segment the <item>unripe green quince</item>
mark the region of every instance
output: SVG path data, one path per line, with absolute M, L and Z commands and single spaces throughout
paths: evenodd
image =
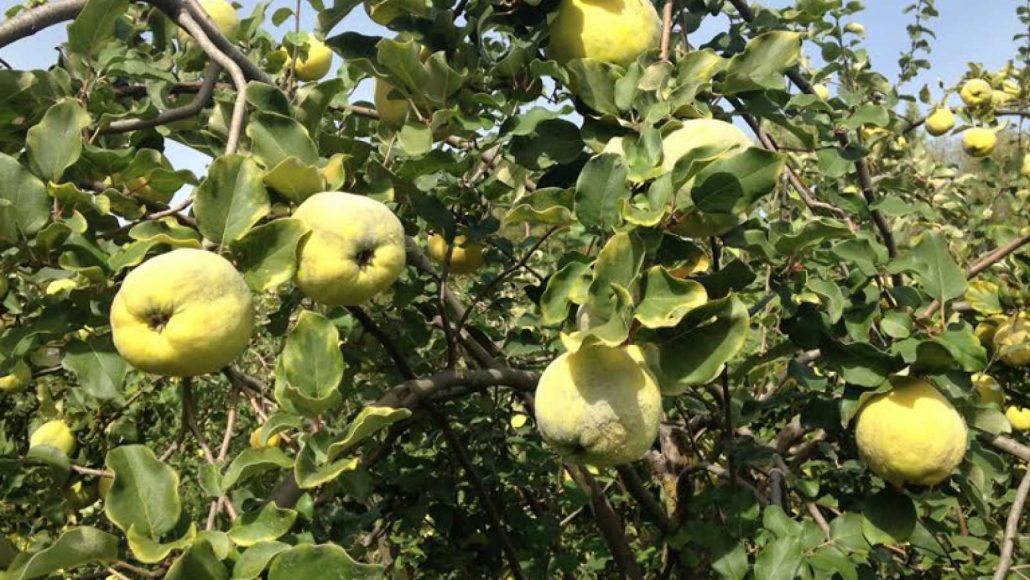
M 20 392 L 25 389 L 31 381 L 32 375 L 31 370 L 24 360 L 19 360 L 10 371 L 7 375 L 0 376 L 0 393 L 10 394 Z
M 51 447 L 56 449 L 68 457 L 74 453 L 76 446 L 75 436 L 66 422 L 58 419 L 46 422 L 38 428 L 31 434 L 29 444 L 31 448 L 43 446 Z

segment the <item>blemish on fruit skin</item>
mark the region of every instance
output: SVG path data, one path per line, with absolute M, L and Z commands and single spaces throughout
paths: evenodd
M 371 265 L 374 259 L 375 253 L 375 249 L 370 247 L 362 250 L 355 256 L 355 260 L 358 264 L 359 268 L 363 270 Z

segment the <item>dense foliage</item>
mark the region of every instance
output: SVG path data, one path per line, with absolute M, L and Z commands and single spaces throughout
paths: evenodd
M 778 11 L 739 0 L 667 0 L 655 45 L 624 64 L 580 57 L 547 24 L 561 3 L 549 0 L 338 0 L 275 8 L 263 1 L 247 15 L 208 0 L 60 0 L 12 7 L 0 27 L 0 48 L 47 25 L 69 22 L 53 68 L 0 71 L 0 551 L 0 577 L 237 578 L 459 578 L 724 577 L 728 578 L 1019 577 L 1030 574 L 1023 508 L 1030 486 L 1023 429 L 1030 429 L 1028 282 L 1030 155 L 1022 121 L 1030 112 L 1030 48 L 1019 48 L 1003 71 L 976 66 L 944 88 L 910 86 L 932 58 L 934 0 L 914 1 L 898 84 L 877 72 L 865 49 L 860 1 L 804 0 Z M 535 409 L 539 374 L 561 354 L 624 347 L 661 393 L 661 423 L 646 455 L 628 463 L 609 455 L 546 444 L 536 420 L 577 422 L 574 405 Z M 162 366 L 142 342 L 111 335 L 129 275 L 180 249 L 204 249 L 234 266 L 202 283 L 187 252 L 164 274 L 202 294 L 247 296 L 198 316 L 184 350 L 206 345 L 205 356 Z M 383 203 L 401 221 L 395 249 L 407 259 L 370 298 L 320 293 L 304 252 L 333 248 L 319 227 L 390 226 L 384 216 L 331 204 L 298 214 L 298 207 L 324 191 L 353 193 Z M 854 429 L 860 409 L 917 377 L 948 413 L 956 468 L 937 458 L 918 417 L 873 428 L 870 445 L 932 461 L 931 470 L 906 479 L 859 452 Z M 204 176 L 175 167 L 163 153 L 173 141 L 213 157 Z M 340 30 L 352 10 L 363 10 L 389 33 L 381 37 Z M 318 30 L 273 37 L 267 28 L 299 20 L 300 9 L 317 11 Z M 596 374 L 584 398 L 603 407 L 621 383 Z M 355 89 L 376 78 L 375 103 L 355 101 Z M 696 38 L 700 26 L 723 23 L 714 38 Z M 1030 28 L 1030 6 L 1021 3 L 1012 15 Z M 329 55 L 340 65 L 335 76 L 323 77 Z

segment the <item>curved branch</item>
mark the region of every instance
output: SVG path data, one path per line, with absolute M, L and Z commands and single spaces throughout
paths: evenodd
M 212 62 L 204 72 L 203 79 L 193 100 L 186 105 L 167 110 L 152 118 L 146 119 L 132 119 L 115 121 L 101 130 L 101 134 L 128 132 L 163 125 L 195 116 L 206 106 L 212 97 L 217 78 L 221 70 L 220 64 Z
M 34 34 L 43 29 L 63 21 L 75 19 L 84 6 L 87 0 L 56 0 L 47 4 L 24 10 L 13 17 L 0 24 L 0 49 L 16 41 Z
M 232 154 L 236 152 L 242 131 L 246 104 L 246 90 L 247 80 L 240 66 L 229 56 L 217 47 L 207 35 L 205 31 L 188 12 L 181 10 L 174 15 L 176 22 L 190 34 L 210 59 L 228 71 L 237 91 L 225 152 L 227 154 Z
M 245 55 L 228 39 L 222 34 L 217 25 L 203 9 L 196 0 L 174 0 L 177 2 L 181 1 L 181 7 L 188 12 L 204 33 L 217 48 L 234 62 L 242 71 L 246 79 L 254 80 L 268 84 L 272 83 L 271 79 L 255 64 Z

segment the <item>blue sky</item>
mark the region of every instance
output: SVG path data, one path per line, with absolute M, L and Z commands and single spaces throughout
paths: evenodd
M 914 92 L 925 82 L 936 92 L 938 78 L 948 86 L 964 73 L 969 61 L 982 63 L 989 69 L 998 69 L 1015 54 L 1016 46 L 1013 36 L 1020 32 L 1020 24 L 1014 12 L 1019 0 L 938 0 L 937 7 L 941 14 L 931 25 L 937 35 L 930 58 L 934 68 L 924 72 L 907 87 L 908 92 Z M 905 28 L 911 21 L 911 16 L 902 14 L 902 9 L 910 0 L 868 0 L 866 11 L 855 17 L 867 30 L 866 44 L 874 68 L 893 80 L 897 78 L 897 56 L 908 48 L 909 40 Z M 0 56 L 17 69 L 47 68 L 56 62 L 55 46 L 66 39 L 66 25 L 58 25 L 4 48 Z M 175 144 L 170 144 L 166 152 L 175 167 L 193 170 L 198 176 L 204 174 L 209 158 Z M 390 34 L 386 30 L 371 22 L 360 6 L 333 30 L 334 34 L 349 30 L 370 34 Z M 693 36 L 691 41 L 698 42 L 716 33 L 725 26 L 724 18 L 712 18 Z M 364 83 L 353 96 L 352 100 L 370 100 L 370 84 Z M 267 12 L 269 16 L 279 7 L 292 7 L 295 0 L 273 0 Z M 309 29 L 313 27 L 313 12 L 306 4 L 301 26 Z M 257 0 L 241 0 L 240 14 L 250 14 Z M 793 5 L 791 0 L 765 0 L 764 4 L 776 7 Z M 292 18 L 278 32 L 279 36 L 293 27 Z

